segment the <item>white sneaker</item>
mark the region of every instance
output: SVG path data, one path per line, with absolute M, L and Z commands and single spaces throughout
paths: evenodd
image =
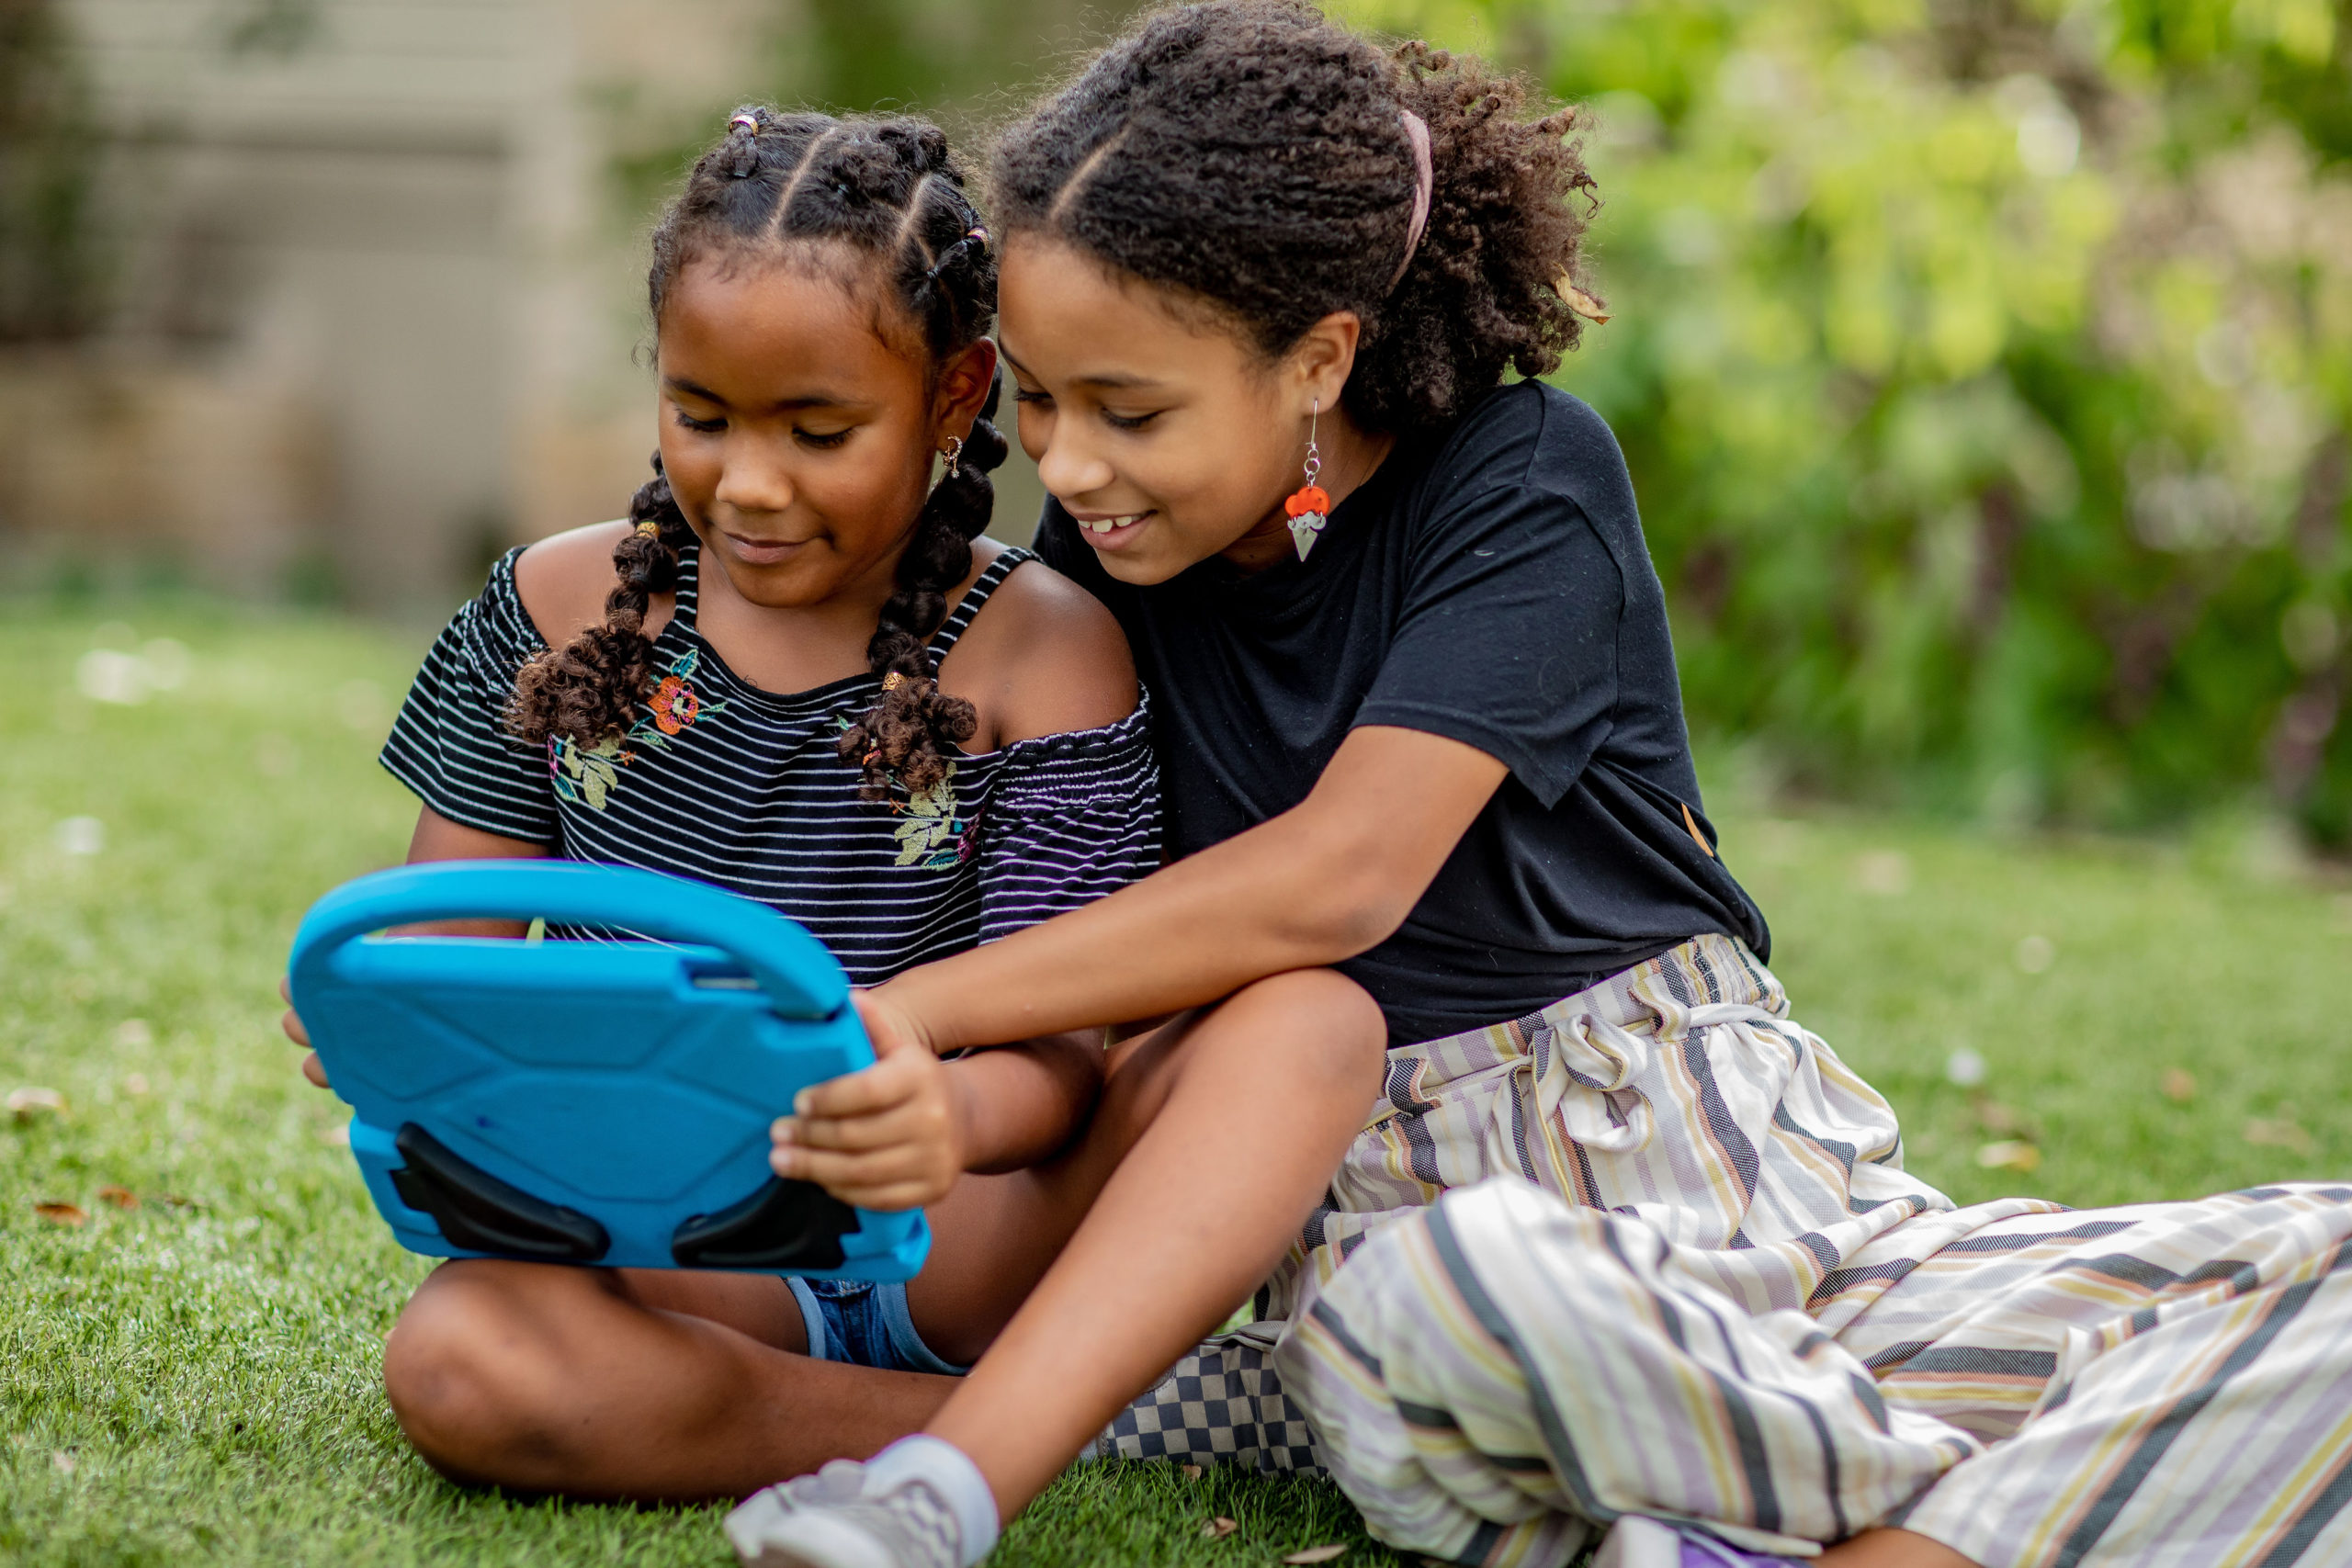
M 962 1568 L 961 1531 L 952 1506 L 928 1482 L 910 1476 L 874 1495 L 865 1492 L 865 1466 L 846 1460 L 829 1462 L 818 1472 L 763 1489 L 729 1514 L 723 1527 L 730 1542 L 748 1568 Z

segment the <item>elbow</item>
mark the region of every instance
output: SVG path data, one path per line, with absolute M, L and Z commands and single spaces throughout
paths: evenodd
M 1420 890 L 1407 886 L 1376 855 L 1357 852 L 1336 856 L 1316 870 L 1310 891 L 1295 905 L 1302 917 L 1302 944 L 1313 953 L 1307 964 L 1324 965 L 1353 957 L 1388 940 L 1402 925 L 1418 901 Z

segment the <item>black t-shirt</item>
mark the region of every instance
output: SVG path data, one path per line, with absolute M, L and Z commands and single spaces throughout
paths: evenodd
M 1291 558 L 1250 575 L 1215 557 L 1161 584 L 1140 589 L 1110 577 L 1060 505 L 1048 501 L 1036 542 L 1046 561 L 1093 591 L 1123 624 L 1152 696 L 1170 856 L 1194 852 L 1298 805 L 1354 726 L 1396 726 L 1455 739 L 1504 761 L 1511 771 L 1395 936 L 1340 965 L 1381 1004 L 1396 1044 L 1522 1018 L 1592 982 L 1707 931 L 1736 936 L 1768 957 L 1770 937 L 1760 912 L 1694 831 L 1713 834 L 1701 812 L 1661 587 L 1647 554 L 1623 457 L 1603 421 L 1576 398 L 1529 381 L 1488 395 L 1438 446 L 1399 446 L 1372 478 L 1337 506 L 1308 562 Z

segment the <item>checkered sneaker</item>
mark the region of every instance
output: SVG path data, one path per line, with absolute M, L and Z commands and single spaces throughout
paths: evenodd
M 1203 1342 L 1152 1389 L 1124 1410 L 1090 1449 L 1090 1457 L 1155 1460 L 1204 1464 L 1229 1462 L 1262 1472 L 1323 1475 L 1313 1434 L 1302 1412 L 1283 1392 L 1271 1361 L 1272 1336 L 1265 1325 L 1252 1326 Z

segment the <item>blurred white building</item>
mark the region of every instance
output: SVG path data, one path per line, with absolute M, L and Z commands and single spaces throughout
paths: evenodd
M 108 158 L 103 189 L 118 312 L 95 339 L 0 352 L 0 535 L 15 535 L 14 560 L 161 561 L 200 581 L 274 593 L 308 571 L 371 609 L 443 610 L 495 547 L 618 513 L 643 473 L 653 434 L 649 379 L 630 355 L 645 336 L 641 296 L 643 214 L 621 211 L 608 170 L 629 146 L 674 146 L 775 73 L 775 0 L 54 0 L 85 69 Z

